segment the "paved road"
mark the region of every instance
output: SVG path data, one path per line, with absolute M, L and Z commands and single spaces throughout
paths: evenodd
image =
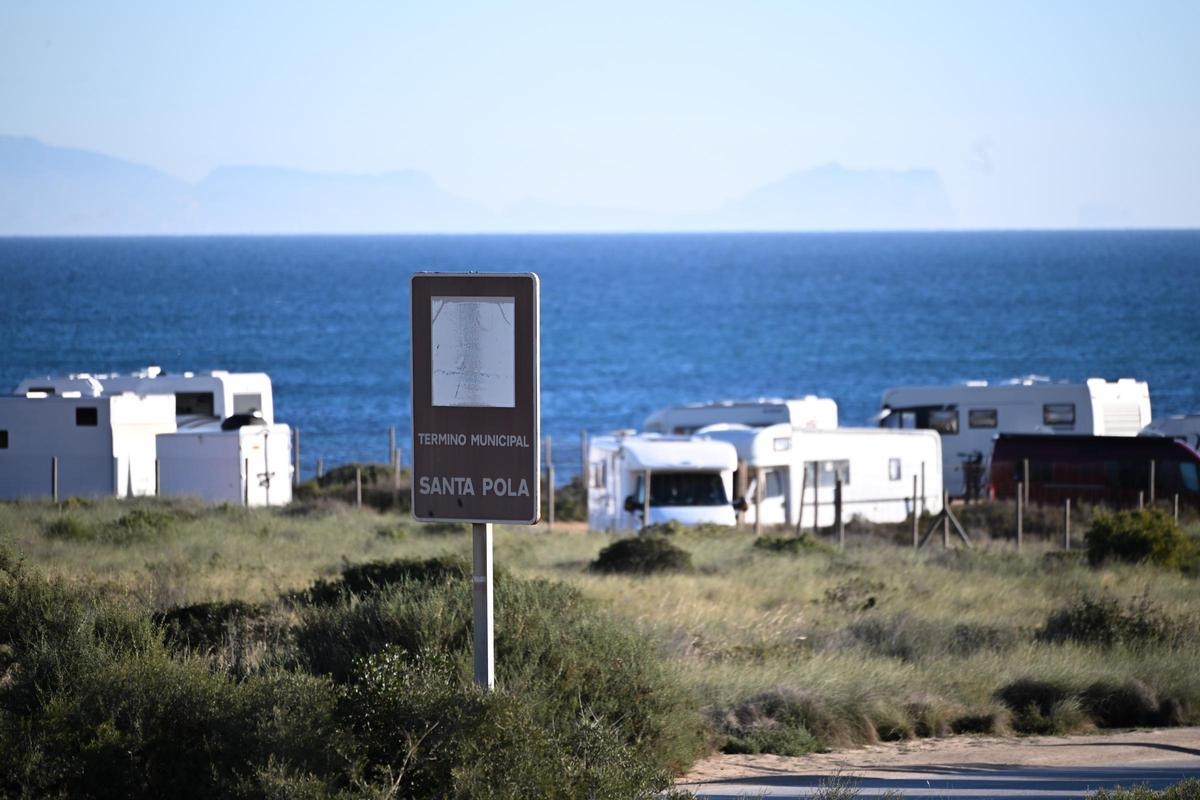
M 920 800 L 953 800 L 957 798 L 1085 798 L 1099 789 L 1143 785 L 1157 790 L 1189 778 L 1200 778 L 1200 728 L 1164 730 L 1137 730 L 1097 736 L 1002 739 L 953 738 L 873 747 L 839 753 L 813 755 L 791 759 L 772 756 L 719 756 L 701 763 L 677 788 L 690 790 L 704 800 L 744 800 L 756 798 L 811 798 L 817 795 L 844 800 L 854 796 L 864 800 L 886 796 Z
M 1037 767 L 977 764 L 886 768 L 873 770 L 867 775 L 787 774 L 734 778 L 685 787 L 704 800 L 744 800 L 748 798 L 808 798 L 840 788 L 851 789 L 862 800 L 884 796 L 901 796 L 910 800 L 950 800 L 954 798 L 1083 798 L 1099 789 L 1143 784 L 1158 790 L 1188 778 L 1200 778 L 1200 757 L 1185 760 L 1074 767 Z

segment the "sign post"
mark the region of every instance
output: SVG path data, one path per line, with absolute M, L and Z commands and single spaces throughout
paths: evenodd
M 476 683 L 490 688 L 494 683 L 492 523 L 535 525 L 540 515 L 540 410 L 539 283 L 536 274 L 418 273 L 411 281 L 413 470 L 412 511 L 417 520 L 471 522 L 473 527 L 473 592 Z

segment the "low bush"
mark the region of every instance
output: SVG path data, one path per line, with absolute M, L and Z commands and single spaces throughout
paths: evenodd
M 691 763 L 704 739 L 696 704 L 645 641 L 598 611 L 575 590 L 546 582 L 497 577 L 498 691 L 486 694 L 471 683 L 471 595 L 469 575 L 454 561 L 378 563 L 348 567 L 322 605 L 211 603 L 174 609 L 154 618 L 121 596 L 41 578 L 0 546 L 0 797 L 322 797 L 497 798 L 542 797 L 650 798 L 669 785 L 669 772 Z M 240 625 L 283 610 L 270 624 L 291 626 L 289 633 L 258 642 L 272 652 L 265 666 L 239 672 L 197 654 L 230 635 L 263 635 Z
M 1090 685 L 1080 694 L 1081 705 L 1098 727 L 1107 728 L 1165 724 L 1170 725 L 1170 720 L 1159 721 L 1163 715 L 1159 712 L 1162 707 L 1154 690 L 1139 681 L 1131 680 L 1123 683 L 1097 682 Z M 1172 704 L 1166 703 L 1167 710 Z
M 778 688 L 754 696 L 732 708 L 718 714 L 715 723 L 723 737 L 721 748 L 725 753 L 767 753 L 789 756 L 795 756 L 827 750 L 828 746 L 822 740 L 822 731 L 827 737 L 838 724 L 832 713 L 813 694 L 789 689 Z
M 834 552 L 830 546 L 820 542 L 807 531 L 797 536 L 761 536 L 755 539 L 752 545 L 754 549 L 772 553 L 780 553 L 794 555 L 813 553 L 829 554 Z
M 603 549 L 589 567 L 592 572 L 607 574 L 618 573 L 644 575 L 663 572 L 686 572 L 692 569 L 691 554 L 675 545 L 668 538 L 658 535 L 641 535 L 619 539 Z
M 1194 558 L 1196 545 L 1183 532 L 1171 515 L 1160 509 L 1097 513 L 1086 536 L 1086 547 L 1089 563 L 1095 566 L 1111 561 L 1138 563 L 1145 562 L 1172 569 L 1181 569 Z
M 1114 598 L 1098 598 L 1085 595 L 1068 605 L 1051 612 L 1037 636 L 1039 640 L 1052 643 L 1067 642 L 1109 647 L 1119 644 L 1140 645 L 1151 643 L 1170 643 L 1182 629 L 1147 598 L 1142 598 L 1125 607 Z
M 365 659 L 348 692 L 347 715 L 361 743 L 373 781 L 390 787 L 401 796 L 459 798 L 467 800 L 574 797 L 620 800 L 653 797 L 670 784 L 669 774 L 636 752 L 637 745 L 624 740 L 618 727 L 582 708 L 570 717 L 560 718 L 549 725 L 529 698 L 504 689 L 488 693 L 466 680 L 458 663 L 437 653 L 412 657 L 393 647 Z
M 555 487 L 555 521 L 587 521 L 587 490 L 579 476 L 575 476 L 566 485 Z M 543 481 L 541 504 L 541 513 L 542 519 L 548 519 L 549 507 L 549 494 Z
M 1188 778 L 1157 791 L 1145 785 L 1127 788 L 1101 789 L 1090 795 L 1088 800 L 1200 800 L 1200 779 L 1194 778 Z

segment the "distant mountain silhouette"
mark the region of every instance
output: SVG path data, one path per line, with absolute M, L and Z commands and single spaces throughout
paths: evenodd
M 428 174 L 412 170 L 370 175 L 322 174 L 278 167 L 222 166 L 197 183 L 189 183 L 143 165 L 86 151 L 48 146 L 30 138 L 0 136 L 0 235 L 287 233 L 398 233 L 421 232 L 707 230 L 814 230 L 944 228 L 953 225 L 952 207 L 936 171 L 851 170 L 834 164 L 796 173 L 754 191 L 710 214 L 657 213 L 616 208 L 564 207 L 529 199 L 498 215 L 441 189 Z
M 938 174 L 934 170 L 918 169 L 903 171 L 879 170 L 852 170 L 836 164 L 801 171 L 754 191 L 723 209 L 716 219 L 722 227 L 780 230 L 925 229 L 950 227 L 954 221 L 952 207 Z
M 0 235 L 208 233 L 327 233 L 434 232 L 491 228 L 490 216 L 478 207 L 439 188 L 427 175 L 414 171 L 367 175 L 320 174 L 275 167 L 221 167 L 194 185 L 147 167 L 89 152 L 43 145 L 34 139 L 0 136 Z
M 71 233 L 85 234 L 160 233 L 172 232 L 188 204 L 189 188 L 187 184 L 148 167 L 87 151 L 50 147 L 30 138 L 0 136 L 0 234 L 48 234 Z

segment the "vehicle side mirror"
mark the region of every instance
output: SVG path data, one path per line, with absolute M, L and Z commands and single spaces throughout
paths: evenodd
M 732 502 L 732 505 L 735 511 L 744 512 L 748 510 L 749 504 L 745 498 L 746 497 L 739 497 Z
M 624 507 L 625 511 L 633 513 L 641 509 L 637 501 L 634 495 L 628 495 L 624 501 Z

